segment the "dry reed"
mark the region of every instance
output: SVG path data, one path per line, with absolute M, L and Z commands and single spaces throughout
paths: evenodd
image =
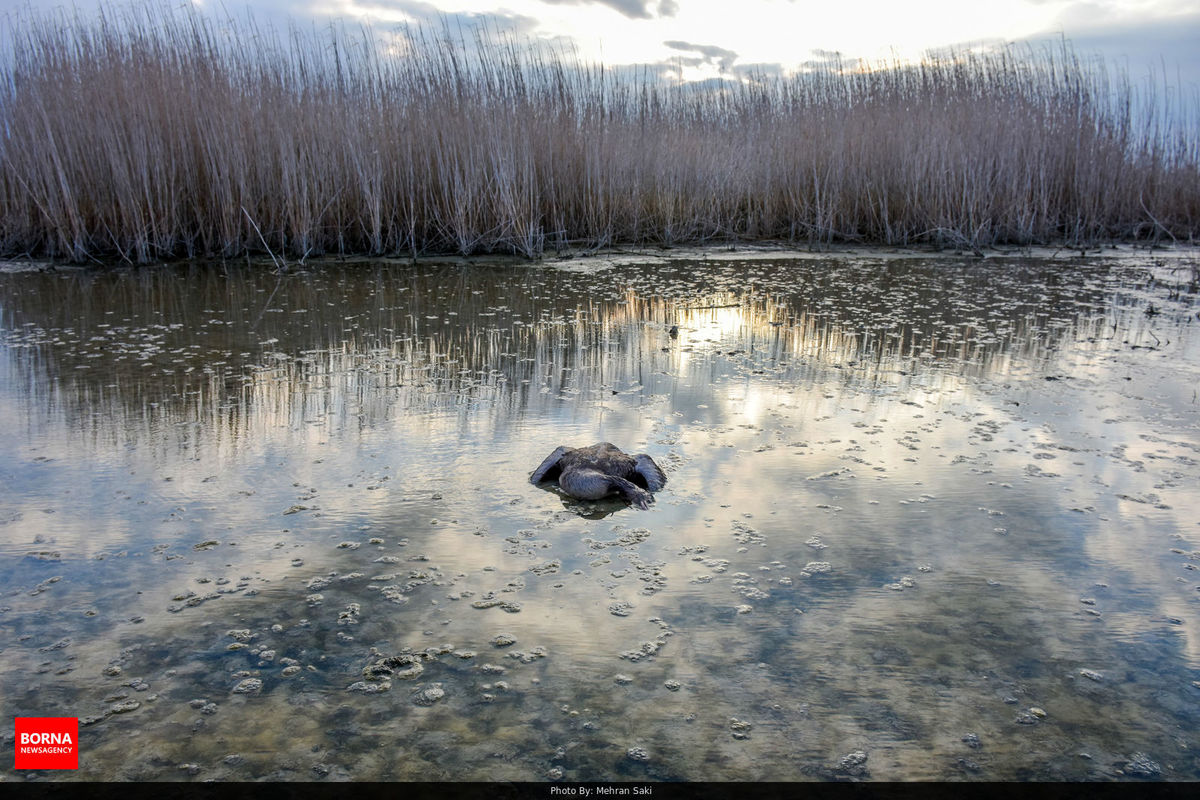
M 139 6 L 87 21 L 62 15 L 22 19 L 9 26 L 8 51 L 0 68 L 0 252 L 77 260 L 118 258 L 131 262 L 269 251 L 296 257 L 325 253 L 543 252 L 615 244 L 766 240 L 822 244 L 840 241 L 961 246 L 1158 239 L 1193 240 L 1200 232 L 1200 138 L 1195 103 L 1168 107 L 1166 98 L 1135 92 L 1126 76 L 1080 60 L 1069 48 L 953 54 L 915 65 L 829 66 L 787 77 L 754 76 L 719 87 L 669 84 L 648 72 L 617 71 L 483 33 L 467 41 L 448 32 L 408 31 L 395 53 L 370 31 L 292 32 L 282 39 L 248 24 L 216 23 L 195 12 Z

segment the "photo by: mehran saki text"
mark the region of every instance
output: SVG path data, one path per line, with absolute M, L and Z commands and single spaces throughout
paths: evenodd
M 599 796 L 651 796 L 654 787 L 650 785 L 618 785 L 602 784 L 589 786 L 583 785 L 577 786 L 555 785 L 550 787 L 550 795 L 555 796 L 565 796 L 585 798 Z

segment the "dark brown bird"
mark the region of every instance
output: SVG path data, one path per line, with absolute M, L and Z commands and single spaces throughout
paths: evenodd
M 591 446 L 579 448 L 557 447 L 538 467 L 531 476 L 530 481 L 535 484 L 556 479 L 559 486 L 566 494 L 580 499 L 597 500 L 610 495 L 617 495 L 641 509 L 646 509 L 654 500 L 651 493 L 659 490 L 666 484 L 666 476 L 648 454 L 628 455 L 610 443 L 602 442 Z

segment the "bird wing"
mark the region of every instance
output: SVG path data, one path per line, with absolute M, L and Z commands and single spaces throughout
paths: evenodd
M 636 462 L 635 471 L 646 480 L 647 487 L 651 492 L 661 490 L 666 482 L 666 475 L 650 456 L 645 454 L 638 454 L 634 457 Z
M 559 446 L 548 456 L 543 461 L 530 477 L 530 482 L 536 484 L 546 480 L 551 480 L 557 477 L 561 470 L 559 463 L 564 454 L 569 450 L 566 446 Z

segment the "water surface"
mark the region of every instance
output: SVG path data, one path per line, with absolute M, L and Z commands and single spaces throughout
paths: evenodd
M 1200 779 L 1200 347 L 1195 254 L 1119 253 L 1088 258 L 720 255 L 516 265 L 384 262 L 314 265 L 281 277 L 257 266 L 0 273 L 0 704 L 4 716 L 79 716 L 81 769 L 43 777 L 97 780 L 413 780 Z M 669 476 L 650 511 L 571 500 L 526 478 L 554 447 L 606 441 L 653 456 Z M 0 767 L 12 779 L 12 733 L 8 730 Z

